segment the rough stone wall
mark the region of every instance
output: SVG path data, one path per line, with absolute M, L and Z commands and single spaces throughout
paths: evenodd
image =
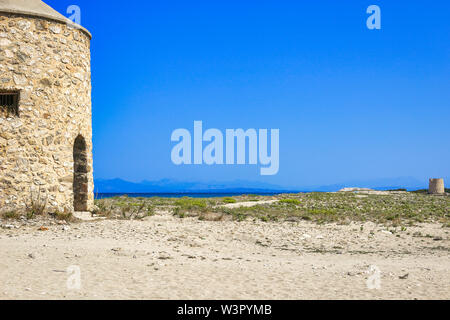
M 44 19 L 0 13 L 0 90 L 20 90 L 19 117 L 0 115 L 0 211 L 24 209 L 31 204 L 31 197 L 37 198 L 40 190 L 41 200 L 47 199 L 47 210 L 62 211 L 66 209 L 73 210 L 74 204 L 73 182 L 74 178 L 74 164 L 73 153 L 75 139 L 80 135 L 85 139 L 87 150 L 87 185 L 83 186 L 87 194 L 89 211 L 93 205 L 92 125 L 91 116 L 90 38 L 81 30 L 72 28 L 64 24 Z
M 432 194 L 445 194 L 445 190 L 444 181 L 441 177 L 440 179 L 429 179 L 429 193 Z

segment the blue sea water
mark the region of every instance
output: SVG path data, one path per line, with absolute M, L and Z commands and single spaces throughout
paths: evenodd
M 233 193 L 215 193 L 210 192 L 206 193 L 99 193 L 94 196 L 96 200 L 121 196 L 136 197 L 151 198 L 151 197 L 174 198 L 180 198 L 184 197 L 197 198 L 205 198 L 226 197 L 239 196 L 248 194 L 266 196 L 271 196 L 280 194 L 285 192 L 273 192 L 237 193 L 239 192 Z

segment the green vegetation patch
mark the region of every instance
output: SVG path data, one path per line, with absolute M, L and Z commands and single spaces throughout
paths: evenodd
M 280 205 L 281 204 L 294 205 L 300 205 L 301 203 L 302 202 L 298 199 L 283 199 L 279 200 Z
M 230 204 L 236 203 L 237 201 L 237 200 L 231 197 L 227 197 L 223 199 L 223 203 Z
M 257 219 L 263 221 L 294 221 L 307 220 L 319 223 L 326 223 L 333 222 L 337 223 L 364 222 L 369 221 L 394 226 L 407 226 L 423 222 L 435 222 L 442 223 L 444 227 L 450 227 L 450 196 L 431 196 L 427 194 L 411 192 L 393 193 L 387 195 L 356 193 L 317 193 L 285 194 L 277 196 L 242 196 L 204 199 L 187 197 L 178 199 L 162 198 L 131 198 L 125 197 L 97 200 L 97 214 L 112 218 L 136 219 L 152 215 L 159 211 L 168 211 L 179 217 L 198 217 L 203 220 L 221 220 L 227 218 L 239 221 L 247 219 Z M 230 208 L 223 205 L 229 203 L 247 202 L 254 198 L 256 206 Z M 278 199 L 279 201 L 268 204 L 258 204 L 257 201 Z

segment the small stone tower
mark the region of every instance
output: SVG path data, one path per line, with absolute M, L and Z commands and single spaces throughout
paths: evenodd
M 0 211 L 24 210 L 33 203 L 45 206 L 47 211 L 87 211 L 92 209 L 94 200 L 93 187 L 90 51 L 91 34 L 85 29 L 74 24 L 40 0 L 0 0 Z
M 429 179 L 429 194 L 445 194 L 444 180 L 442 179 Z

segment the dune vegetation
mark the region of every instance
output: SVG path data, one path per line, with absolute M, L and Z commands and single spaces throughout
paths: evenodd
M 378 194 L 345 192 L 339 193 L 311 193 L 285 194 L 274 196 L 262 196 L 252 195 L 218 198 L 130 198 L 125 196 L 96 200 L 97 210 L 94 214 L 111 218 L 140 219 L 153 215 L 159 211 L 168 211 L 181 218 L 190 217 L 197 217 L 202 220 L 233 220 L 258 219 L 264 221 L 293 221 L 306 220 L 321 223 L 349 223 L 353 221 L 364 222 L 368 221 L 392 225 L 411 225 L 424 222 L 435 222 L 442 223 L 445 227 L 450 227 L 450 196 L 435 196 L 414 192 L 401 192 L 397 191 Z

